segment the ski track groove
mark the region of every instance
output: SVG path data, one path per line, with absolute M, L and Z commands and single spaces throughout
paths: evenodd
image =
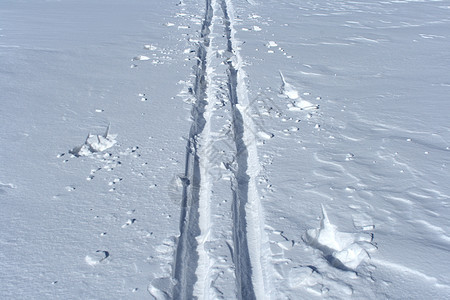
M 206 0 L 206 8 L 201 31 L 202 41 L 197 48 L 197 61 L 194 88 L 195 102 L 192 109 L 193 122 L 190 130 L 185 161 L 185 178 L 182 197 L 182 206 L 180 218 L 180 233 L 175 254 L 173 277 L 176 282 L 173 291 L 173 299 L 209 298 L 212 279 L 212 260 L 204 246 L 210 237 L 211 227 L 211 209 L 210 204 L 212 181 L 208 172 L 212 166 L 209 148 L 215 140 L 211 132 L 210 119 L 214 101 L 214 89 L 213 85 L 214 71 L 212 64 L 212 38 L 210 34 L 216 26 L 222 26 L 226 37 L 226 49 L 231 56 L 227 63 L 227 81 L 233 128 L 234 155 L 236 168 L 233 172 L 233 178 L 231 184 L 232 208 L 232 224 L 233 246 L 231 250 L 235 270 L 236 298 L 241 299 L 263 299 L 270 298 L 269 291 L 269 248 L 268 238 L 264 231 L 264 218 L 256 183 L 260 167 L 256 145 L 255 126 L 251 117 L 242 59 L 240 55 L 234 27 L 234 13 L 231 0 Z M 216 18 L 222 21 L 217 23 Z
M 256 147 L 255 128 L 250 113 L 247 89 L 245 83 L 245 73 L 242 68 L 243 63 L 240 55 L 235 37 L 233 10 L 231 0 L 221 0 L 221 5 L 224 17 L 225 29 L 227 37 L 227 50 L 234 55 L 228 62 L 228 87 L 232 108 L 234 139 L 236 147 L 236 155 L 237 169 L 233 186 L 233 230 L 235 255 L 236 281 L 239 299 L 263 299 L 267 297 L 265 287 L 267 283 L 265 279 L 266 275 L 263 269 L 264 261 L 263 251 L 264 252 L 263 242 L 265 242 L 262 209 L 256 185 L 256 176 L 258 175 L 260 166 Z
M 205 117 L 208 103 L 207 100 L 207 92 L 208 88 L 207 81 L 208 49 L 210 46 L 210 40 L 209 36 L 212 23 L 213 14 L 211 4 L 211 0 L 207 0 L 204 18 L 201 31 L 201 35 L 203 42 L 199 44 L 197 51 L 196 77 L 194 85 L 194 93 L 196 100 L 191 112 L 193 121 L 189 134 L 187 145 L 185 163 L 185 178 L 190 181 L 185 180 L 183 184 L 182 200 L 182 204 L 180 216 L 180 233 L 175 254 L 175 258 L 173 276 L 176 282 L 173 291 L 173 299 L 190 299 L 194 298 L 194 287 L 198 287 L 197 282 L 199 282 L 196 271 L 200 263 L 207 263 L 208 257 L 199 257 L 205 255 L 204 251 L 198 252 L 197 250 L 200 245 L 198 238 L 205 237 L 204 232 L 201 227 L 207 218 L 204 214 L 200 218 L 200 209 L 204 209 L 207 203 L 200 203 L 200 200 L 204 201 L 205 191 L 205 186 L 202 187 L 202 181 L 201 176 L 205 174 L 202 169 L 202 165 L 204 158 L 199 158 L 202 154 L 199 146 L 198 139 L 205 129 L 207 121 Z

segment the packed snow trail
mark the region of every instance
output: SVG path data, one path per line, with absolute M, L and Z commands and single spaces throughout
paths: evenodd
M 180 219 L 180 234 L 177 246 L 173 275 L 175 282 L 173 293 L 174 299 L 209 298 L 214 297 L 215 293 L 222 294 L 231 290 L 236 294 L 230 295 L 239 299 L 267 299 L 268 274 L 265 270 L 268 266 L 267 255 L 269 251 L 267 237 L 265 237 L 262 209 L 256 186 L 256 177 L 259 171 L 259 164 L 254 126 L 251 118 L 242 59 L 239 53 L 233 27 L 234 19 L 231 1 L 207 0 L 201 35 L 201 41 L 197 50 L 197 62 L 193 92 L 195 99 L 192 110 L 192 124 L 188 140 L 183 183 L 182 209 Z M 224 148 L 232 151 L 231 158 L 220 163 L 225 166 L 231 180 L 225 190 L 220 183 L 216 183 L 211 171 L 218 167 L 214 161 L 217 157 L 217 151 L 225 152 Z M 230 199 L 229 213 L 217 211 L 213 203 L 222 198 Z M 231 125 L 231 137 L 219 137 L 214 130 L 219 125 L 226 126 L 228 121 Z M 229 257 L 232 262 L 230 266 L 219 261 L 228 261 L 217 257 Z M 224 269 L 234 269 L 234 276 L 226 276 Z M 218 250 L 225 242 L 227 246 L 227 254 Z M 221 88 L 225 89 L 225 99 L 220 100 Z M 223 286 L 214 286 L 221 277 Z M 215 106 L 218 100 L 224 103 L 219 107 Z M 214 197 L 214 192 L 220 195 Z

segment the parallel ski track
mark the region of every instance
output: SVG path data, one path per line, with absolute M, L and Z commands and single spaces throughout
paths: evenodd
M 245 82 L 246 74 L 242 68 L 243 62 L 235 37 L 233 8 L 231 0 L 221 0 L 221 5 L 224 17 L 225 31 L 227 38 L 227 50 L 234 55 L 228 62 L 228 83 L 229 93 L 232 109 L 234 140 L 236 148 L 236 156 L 237 168 L 232 188 L 233 192 L 233 225 L 234 255 L 236 274 L 236 281 L 239 299 L 264 299 L 269 298 L 268 279 L 266 268 L 268 264 L 267 259 L 268 245 L 264 230 L 264 218 L 256 184 L 256 180 L 260 167 L 257 151 L 255 126 L 251 117 L 251 109 L 249 105 L 247 88 Z
M 200 208 L 206 204 L 201 202 L 201 192 L 203 192 L 201 175 L 205 173 L 202 171 L 201 152 L 198 141 L 199 136 L 203 133 L 206 124 L 205 113 L 208 104 L 207 99 L 207 92 L 208 88 L 207 79 L 208 49 L 210 46 L 210 29 L 212 24 L 213 12 L 211 4 L 211 0 L 207 0 L 205 13 L 201 33 L 202 41 L 199 45 L 197 51 L 196 79 L 194 85 L 194 93 L 196 100 L 191 112 L 193 121 L 188 138 L 185 161 L 185 177 L 182 195 L 182 204 L 180 218 L 180 235 L 178 240 L 173 271 L 173 277 L 176 281 L 173 292 L 173 299 L 193 299 L 194 287 L 199 279 L 196 275 L 196 271 L 200 261 L 204 261 L 206 258 L 200 258 L 198 250 L 196 251 L 199 245 L 197 238 L 202 236 L 200 220 Z
M 203 249 L 203 245 L 209 238 L 211 212 L 210 211 L 210 198 L 211 182 L 208 178 L 209 159 L 207 146 L 212 142 L 209 120 L 210 114 L 210 104 L 213 100 L 212 80 L 213 74 L 208 73 L 215 67 L 210 65 L 212 52 L 211 47 L 212 40 L 210 34 L 214 26 L 222 25 L 226 36 L 226 49 L 230 54 L 227 73 L 229 98 L 230 102 L 234 137 L 236 167 L 231 187 L 232 203 L 233 257 L 235 268 L 237 299 L 268 299 L 268 275 L 266 270 L 268 245 L 264 231 L 264 219 L 256 185 L 256 177 L 259 171 L 259 165 L 253 121 L 250 116 L 247 90 L 244 80 L 245 74 L 242 68 L 243 63 L 236 44 L 233 12 L 231 0 L 206 0 L 206 7 L 201 34 L 202 40 L 197 49 L 196 79 L 194 85 L 194 93 L 196 100 L 192 110 L 193 123 L 190 130 L 185 161 L 185 174 L 180 221 L 180 236 L 178 240 L 173 271 L 173 277 L 176 281 L 173 291 L 173 299 L 192 299 L 198 296 L 208 299 L 211 269 L 211 263 L 207 252 Z M 214 19 L 221 19 L 222 23 L 218 22 Z

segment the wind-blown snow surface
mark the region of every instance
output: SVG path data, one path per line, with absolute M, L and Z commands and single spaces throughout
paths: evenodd
M 0 298 L 191 299 L 313 299 L 317 298 L 358 299 L 446 299 L 450 293 L 449 151 L 450 34 L 449 1 L 331 1 L 219 0 L 145 1 L 29 0 L 0 2 L 0 206 Z

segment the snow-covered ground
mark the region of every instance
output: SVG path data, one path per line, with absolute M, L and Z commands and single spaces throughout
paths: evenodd
M 245 0 L 76 0 L 5 0 L 0 4 L 0 299 L 350 299 L 447 299 L 450 294 L 450 171 L 450 99 L 450 1 L 346 1 Z

